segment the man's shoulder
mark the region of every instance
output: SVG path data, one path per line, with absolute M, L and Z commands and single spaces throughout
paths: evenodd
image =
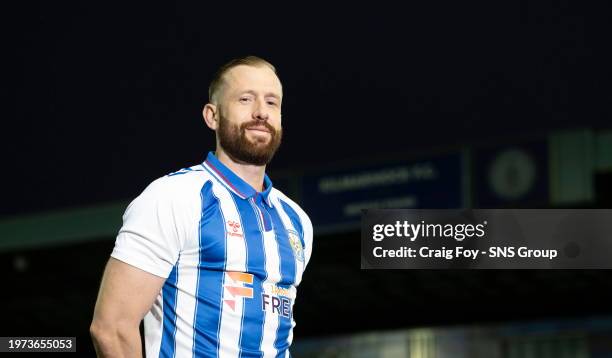
M 271 194 L 273 197 L 273 201 L 281 204 L 282 209 L 286 214 L 295 218 L 299 224 L 299 228 L 298 230 L 301 234 L 302 244 L 305 249 L 306 256 L 309 260 L 313 239 L 313 226 L 309 217 L 303 209 L 298 204 L 283 193 L 280 190 L 273 188 Z
M 309 220 L 308 216 L 305 211 L 301 208 L 301 206 L 282 192 L 279 190 L 273 187 L 272 190 L 271 194 L 276 197 L 285 205 L 287 205 L 292 209 L 299 215 L 304 217 Z
M 206 181 L 210 180 L 210 174 L 200 165 L 193 166 L 181 169 L 158 178 L 151 182 L 146 188 L 141 195 L 145 195 L 156 196 L 160 198 L 166 198 L 172 200 L 180 200 L 185 198 L 194 196 L 199 197 L 200 190 Z

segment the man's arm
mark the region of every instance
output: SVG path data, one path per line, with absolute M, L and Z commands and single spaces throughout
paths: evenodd
M 105 269 L 98 295 L 90 331 L 98 357 L 142 357 L 142 353 L 139 326 L 141 321 L 154 302 L 164 283 L 165 279 L 139 269 L 111 257 Z

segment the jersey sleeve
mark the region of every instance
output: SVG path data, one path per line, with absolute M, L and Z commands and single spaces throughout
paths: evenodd
M 119 260 L 160 277 L 167 278 L 178 259 L 180 250 L 185 239 L 181 237 L 185 231 L 181 226 L 180 218 L 183 214 L 184 207 L 178 204 L 175 196 L 165 179 L 161 178 L 152 183 L 135 199 L 130 203 L 123 216 L 123 224 L 118 234 L 111 256 Z

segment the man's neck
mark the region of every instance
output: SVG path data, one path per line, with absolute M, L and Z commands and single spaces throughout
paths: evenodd
M 218 160 L 231 170 L 243 180 L 254 188 L 257 192 L 263 191 L 263 185 L 266 165 L 260 166 L 235 162 L 224 150 L 219 147 L 216 148 L 215 155 Z

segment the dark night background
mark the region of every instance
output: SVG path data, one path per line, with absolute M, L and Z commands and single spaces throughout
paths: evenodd
M 284 8 L 257 2 L 216 6 L 206 3 L 153 4 L 63 3 L 40 1 L 5 5 L 2 14 L 2 99 L 2 174 L 0 219 L 134 198 L 150 181 L 169 172 L 201 162 L 214 144 L 214 135 L 203 123 L 200 112 L 207 99 L 207 86 L 215 69 L 231 58 L 255 53 L 275 64 L 284 86 L 283 118 L 284 142 L 269 171 L 291 173 L 362 160 L 372 162 L 390 155 L 424 153 L 450 147 L 499 141 L 558 129 L 611 127 L 610 6 L 586 2 L 429 2 L 389 8 L 381 3 L 309 5 L 300 3 Z M 358 232 L 316 236 L 315 250 L 296 304 L 296 338 L 381 329 L 611 314 L 612 288 L 608 271 L 410 271 L 360 271 Z M 1 335 L 79 335 L 80 350 L 89 351 L 87 333 L 101 272 L 111 250 L 113 237 L 90 243 L 0 253 L 4 286 L 1 302 L 10 308 L 0 322 Z M 16 255 L 26 256 L 31 264 L 27 272 L 16 272 L 12 266 Z M 323 312 L 329 318 L 320 324 Z

